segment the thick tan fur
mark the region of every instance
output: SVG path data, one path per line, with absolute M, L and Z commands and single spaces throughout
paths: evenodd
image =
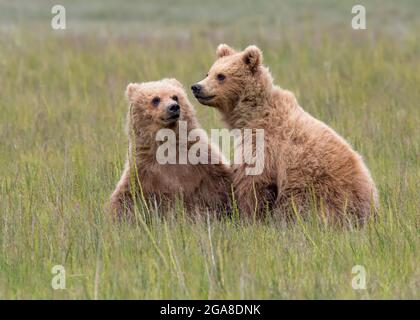
M 262 52 L 255 46 L 250 46 L 242 52 L 238 52 L 226 45 L 220 45 L 217 50 L 218 58 L 211 68 L 206 78 L 197 84 L 201 86 L 201 92 L 195 96 L 203 104 L 215 107 L 220 111 L 229 128 L 265 129 L 264 169 L 261 175 L 252 176 L 245 174 L 245 164 L 234 166 L 234 187 L 241 211 L 247 215 L 262 215 L 267 205 L 283 213 L 293 207 L 301 212 L 315 207 L 327 217 L 335 218 L 352 217 L 364 219 L 377 207 L 377 192 L 371 176 L 360 155 L 354 151 L 348 143 L 332 129 L 303 110 L 292 93 L 273 84 L 272 76 L 266 67 L 262 65 Z M 220 78 L 221 73 L 225 78 Z
M 199 127 L 193 107 L 189 101 L 181 84 L 176 79 L 164 79 L 160 81 L 128 84 L 126 94 L 130 107 L 127 118 L 127 128 L 129 140 L 129 149 L 127 161 L 121 178 L 111 196 L 111 210 L 118 215 L 126 214 L 131 212 L 136 198 L 142 199 L 149 203 L 156 201 L 166 206 L 172 206 L 176 198 L 182 199 L 187 209 L 197 208 L 202 209 L 218 210 L 228 205 L 231 186 L 231 176 L 230 169 L 218 149 L 208 143 L 207 135 L 203 132 L 198 143 L 204 144 L 209 157 L 213 152 L 213 156 L 220 159 L 220 164 L 214 164 L 160 164 L 156 158 L 157 148 L 164 142 L 156 141 L 156 133 L 163 128 L 174 130 L 177 136 L 175 148 L 178 152 L 179 142 L 178 131 L 179 121 L 168 123 L 163 120 L 168 105 L 174 102 L 173 97 L 177 97 L 180 108 L 180 120 L 187 121 L 188 132 Z M 154 106 L 151 101 L 155 97 L 160 97 L 160 102 L 158 106 Z M 187 143 L 188 150 L 192 143 Z

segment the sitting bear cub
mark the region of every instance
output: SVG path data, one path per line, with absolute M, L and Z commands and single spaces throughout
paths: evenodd
M 181 142 L 178 134 L 180 125 L 184 124 L 188 132 L 199 127 L 193 107 L 189 101 L 181 84 L 176 79 L 164 79 L 160 81 L 141 83 L 133 83 L 128 85 L 125 93 L 130 105 L 127 120 L 127 128 L 129 140 L 128 156 L 122 176 L 111 196 L 111 210 L 119 216 L 131 212 L 136 198 L 144 200 L 148 203 L 155 202 L 171 206 L 177 198 L 181 199 L 187 209 L 199 208 L 201 209 L 220 210 L 228 207 L 230 190 L 231 190 L 230 170 L 219 150 L 209 143 L 206 135 L 203 131 L 195 145 L 200 144 L 207 155 L 220 160 L 215 164 L 208 164 L 184 162 L 178 162 L 162 163 L 159 159 L 159 148 L 164 143 L 171 143 L 159 138 L 160 129 L 173 130 L 175 139 L 172 146 L 172 150 L 177 152 L 182 149 Z M 184 144 L 184 150 L 188 151 L 193 144 L 187 140 Z M 175 156 L 175 160 L 179 160 L 182 156 L 181 152 Z
M 218 58 L 210 69 L 205 79 L 195 84 L 191 88 L 198 101 L 205 105 L 215 107 L 221 114 L 230 129 L 264 129 L 264 165 L 262 175 L 246 175 L 244 164 L 236 164 L 233 168 L 233 185 L 241 212 L 246 215 L 262 215 L 267 207 L 286 214 L 290 208 L 300 211 L 315 208 L 325 216 L 334 220 L 353 217 L 363 220 L 377 207 L 377 192 L 371 176 L 360 155 L 354 151 L 348 143 L 332 129 L 303 110 L 292 93 L 273 84 L 273 80 L 269 71 L 262 63 L 263 58 L 261 50 L 255 46 L 250 46 L 240 53 L 227 45 L 221 44 L 217 50 Z

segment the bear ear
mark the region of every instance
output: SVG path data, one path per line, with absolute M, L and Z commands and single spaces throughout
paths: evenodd
M 134 95 L 137 90 L 138 90 L 139 84 L 135 83 L 129 83 L 127 87 L 125 93 L 125 95 L 128 101 L 131 102 L 133 101 Z
M 256 70 L 262 63 L 262 52 L 257 46 L 253 45 L 251 45 L 246 48 L 243 53 L 243 57 L 242 58 L 245 64 L 249 66 L 252 71 Z
M 171 84 L 172 85 L 176 86 L 182 89 L 183 89 L 183 86 L 181 82 L 174 78 L 167 78 L 163 80 Z
M 236 51 L 232 48 L 229 46 L 225 44 L 220 44 L 217 48 L 217 49 L 216 53 L 218 58 L 219 58 L 230 55 L 234 54 Z

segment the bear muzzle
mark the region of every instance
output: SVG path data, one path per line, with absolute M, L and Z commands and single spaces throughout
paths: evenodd
M 176 121 L 180 118 L 180 108 L 179 104 L 170 104 L 166 109 L 166 113 L 165 117 L 161 118 L 164 122 L 171 123 L 175 122 Z

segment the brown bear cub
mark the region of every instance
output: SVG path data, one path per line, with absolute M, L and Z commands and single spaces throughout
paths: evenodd
M 210 69 L 206 78 L 191 87 L 194 95 L 200 103 L 214 107 L 220 111 L 224 120 L 230 129 L 264 129 L 264 165 L 261 175 L 246 175 L 244 164 L 235 164 L 233 168 L 233 185 L 241 212 L 249 215 L 256 214 L 261 216 L 268 206 L 282 213 L 304 212 L 314 208 L 328 219 L 342 221 L 353 218 L 364 220 L 377 207 L 377 192 L 371 176 L 360 155 L 354 151 L 348 143 L 332 129 L 303 110 L 292 93 L 273 84 L 273 80 L 268 68 L 262 65 L 262 51 L 255 46 L 250 46 L 240 53 L 228 46 L 223 44 L 218 46 L 217 53 L 218 58 Z
M 120 215 L 132 212 L 135 199 L 144 200 L 148 203 L 159 203 L 166 207 L 174 204 L 175 200 L 180 199 L 184 203 L 186 210 L 194 208 L 216 210 L 220 213 L 229 204 L 231 185 L 230 169 L 219 150 L 210 144 L 207 139 L 207 135 L 201 130 L 195 116 L 194 108 L 189 101 L 181 84 L 176 79 L 164 79 L 160 81 L 129 84 L 126 90 L 126 96 L 130 105 L 127 120 L 127 128 L 129 140 L 128 156 L 122 176 L 111 196 L 111 208 L 114 213 Z M 204 163 L 191 163 L 190 156 L 193 148 L 203 153 L 200 159 L 213 157 L 213 162 Z M 198 131 L 195 141 L 181 138 L 182 126 L 187 132 Z M 168 132 L 174 136 L 171 142 L 171 136 Z

